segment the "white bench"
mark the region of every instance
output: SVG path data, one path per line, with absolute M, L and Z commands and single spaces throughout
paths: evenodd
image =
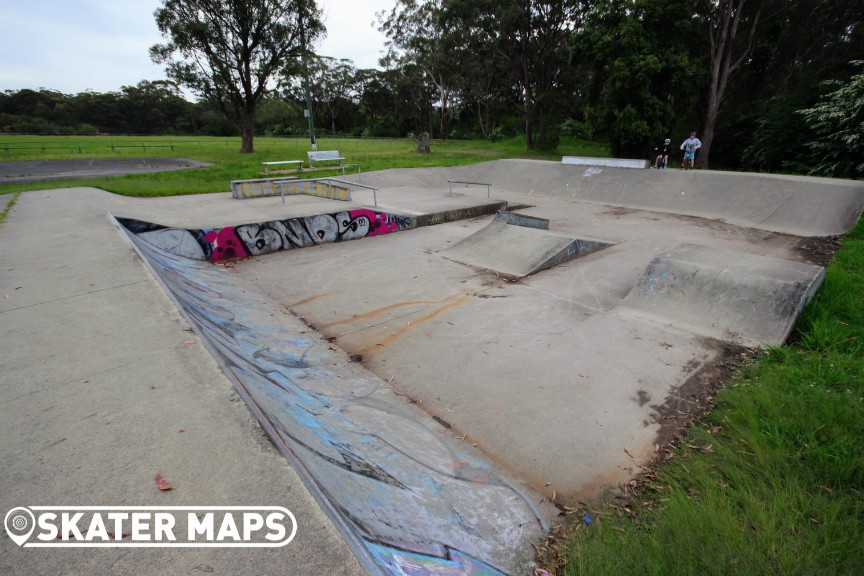
M 264 169 L 265 173 L 269 171 L 269 166 L 280 165 L 298 165 L 298 170 L 302 171 L 303 161 L 301 160 L 289 160 L 287 161 L 280 161 L 262 162 Z
M 342 161 L 346 159 L 340 155 L 338 151 L 334 150 L 330 151 L 307 151 L 310 168 L 314 168 L 314 162 L 334 161 L 338 161 L 340 168 L 342 165 Z

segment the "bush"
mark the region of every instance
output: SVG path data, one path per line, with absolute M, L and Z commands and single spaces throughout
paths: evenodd
M 572 118 L 567 118 L 558 127 L 561 135 L 574 137 L 580 139 L 587 140 L 591 140 L 591 131 L 584 122 L 578 121 Z

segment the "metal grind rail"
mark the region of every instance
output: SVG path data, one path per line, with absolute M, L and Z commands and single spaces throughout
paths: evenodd
M 490 183 L 476 182 L 466 181 L 448 180 L 449 186 L 450 184 L 449 195 L 452 196 L 453 194 L 453 184 L 476 185 L 483 186 L 487 186 L 487 198 L 491 198 L 491 188 L 492 184 Z
M 373 191 L 373 198 L 374 206 L 377 207 L 377 192 L 379 188 L 367 185 L 357 182 L 353 182 L 337 178 L 327 177 L 326 178 L 310 179 L 305 180 L 305 182 L 316 182 L 335 183 L 347 186 L 357 187 L 367 189 Z M 278 182 L 278 186 L 282 203 L 285 204 L 285 200 L 284 189 L 281 182 Z M 286 179 L 286 182 L 296 182 L 296 178 L 290 180 Z

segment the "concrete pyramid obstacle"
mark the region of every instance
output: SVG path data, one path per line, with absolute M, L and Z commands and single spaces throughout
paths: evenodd
M 493 221 L 487 226 L 449 248 L 443 254 L 445 258 L 471 266 L 486 269 L 512 279 L 518 279 L 607 247 L 612 244 L 597 240 L 583 239 L 548 231 L 548 220 L 499 211 Z

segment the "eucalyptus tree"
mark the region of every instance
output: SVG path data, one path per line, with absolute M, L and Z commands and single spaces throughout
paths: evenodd
M 388 38 L 387 46 L 388 52 L 383 61 L 391 63 L 391 67 L 415 64 L 422 69 L 437 89 L 440 106 L 440 121 L 439 130 L 440 138 L 446 138 L 448 117 L 453 98 L 461 81 L 460 72 L 460 63 L 465 56 L 465 45 L 460 28 L 447 25 L 446 18 L 448 0 L 395 0 L 395 5 L 388 14 L 385 10 L 378 14 L 380 29 Z
M 157 25 L 166 42 L 152 46 L 149 52 L 154 62 L 165 65 L 168 77 L 186 87 L 224 113 L 238 129 L 242 137 L 241 153 L 254 152 L 254 121 L 256 106 L 274 85 L 274 78 L 286 60 L 299 58 L 324 31 L 319 10 L 314 0 L 163 0 L 161 7 L 154 12 Z
M 341 118 L 356 98 L 357 70 L 350 59 L 340 59 L 314 55 L 308 58 L 306 71 L 299 72 L 294 66 L 284 66 L 282 83 L 285 88 L 284 93 L 290 98 L 299 102 L 306 101 L 306 79 L 308 80 L 308 87 L 313 105 L 317 104 L 315 115 L 319 116 L 319 109 L 329 117 L 331 132 L 337 133 L 337 120 Z
M 315 60 L 317 64 L 310 78 L 310 83 L 313 87 L 313 94 L 326 110 L 330 118 L 331 132 L 335 134 L 337 130 L 337 119 L 341 118 L 354 101 L 356 97 L 357 70 L 350 59 L 336 59 L 328 57 L 319 57 Z
M 506 64 L 510 80 L 517 86 L 520 96 L 526 145 L 527 150 L 545 146 L 548 125 L 555 107 L 562 95 L 573 89 L 565 81 L 570 71 L 570 40 L 573 33 L 581 26 L 582 16 L 591 3 L 572 0 L 450 0 L 446 5 L 454 19 L 462 23 L 457 27 L 464 34 L 470 34 L 471 40 L 476 45 L 487 45 L 493 49 L 496 57 Z
M 731 78 L 747 63 L 753 49 L 760 26 L 786 8 L 787 4 L 786 0 L 702 0 L 700 14 L 704 18 L 709 46 L 709 57 L 710 83 L 708 87 L 704 120 L 701 132 L 702 147 L 697 160 L 700 165 L 708 166 L 718 116 Z
M 518 97 L 514 97 L 518 83 L 506 58 L 502 57 L 499 43 L 494 42 L 497 33 L 496 14 L 489 11 L 491 7 L 480 3 L 456 0 L 448 3 L 448 10 L 444 17 L 445 25 L 450 28 L 461 28 L 461 37 L 464 44 L 464 53 L 469 56 L 459 61 L 460 71 L 459 99 L 466 113 L 476 115 L 476 126 L 484 138 L 490 138 L 501 116 L 505 115 L 512 106 L 518 103 Z
M 585 25 L 573 38 L 573 67 L 582 69 L 584 76 L 585 105 L 584 114 L 592 132 L 608 136 L 614 156 L 647 157 L 651 145 L 671 136 L 676 124 L 699 114 L 693 110 L 702 97 L 707 78 L 704 71 L 707 42 L 703 41 L 699 21 L 693 18 L 693 0 L 600 0 L 585 15 Z

